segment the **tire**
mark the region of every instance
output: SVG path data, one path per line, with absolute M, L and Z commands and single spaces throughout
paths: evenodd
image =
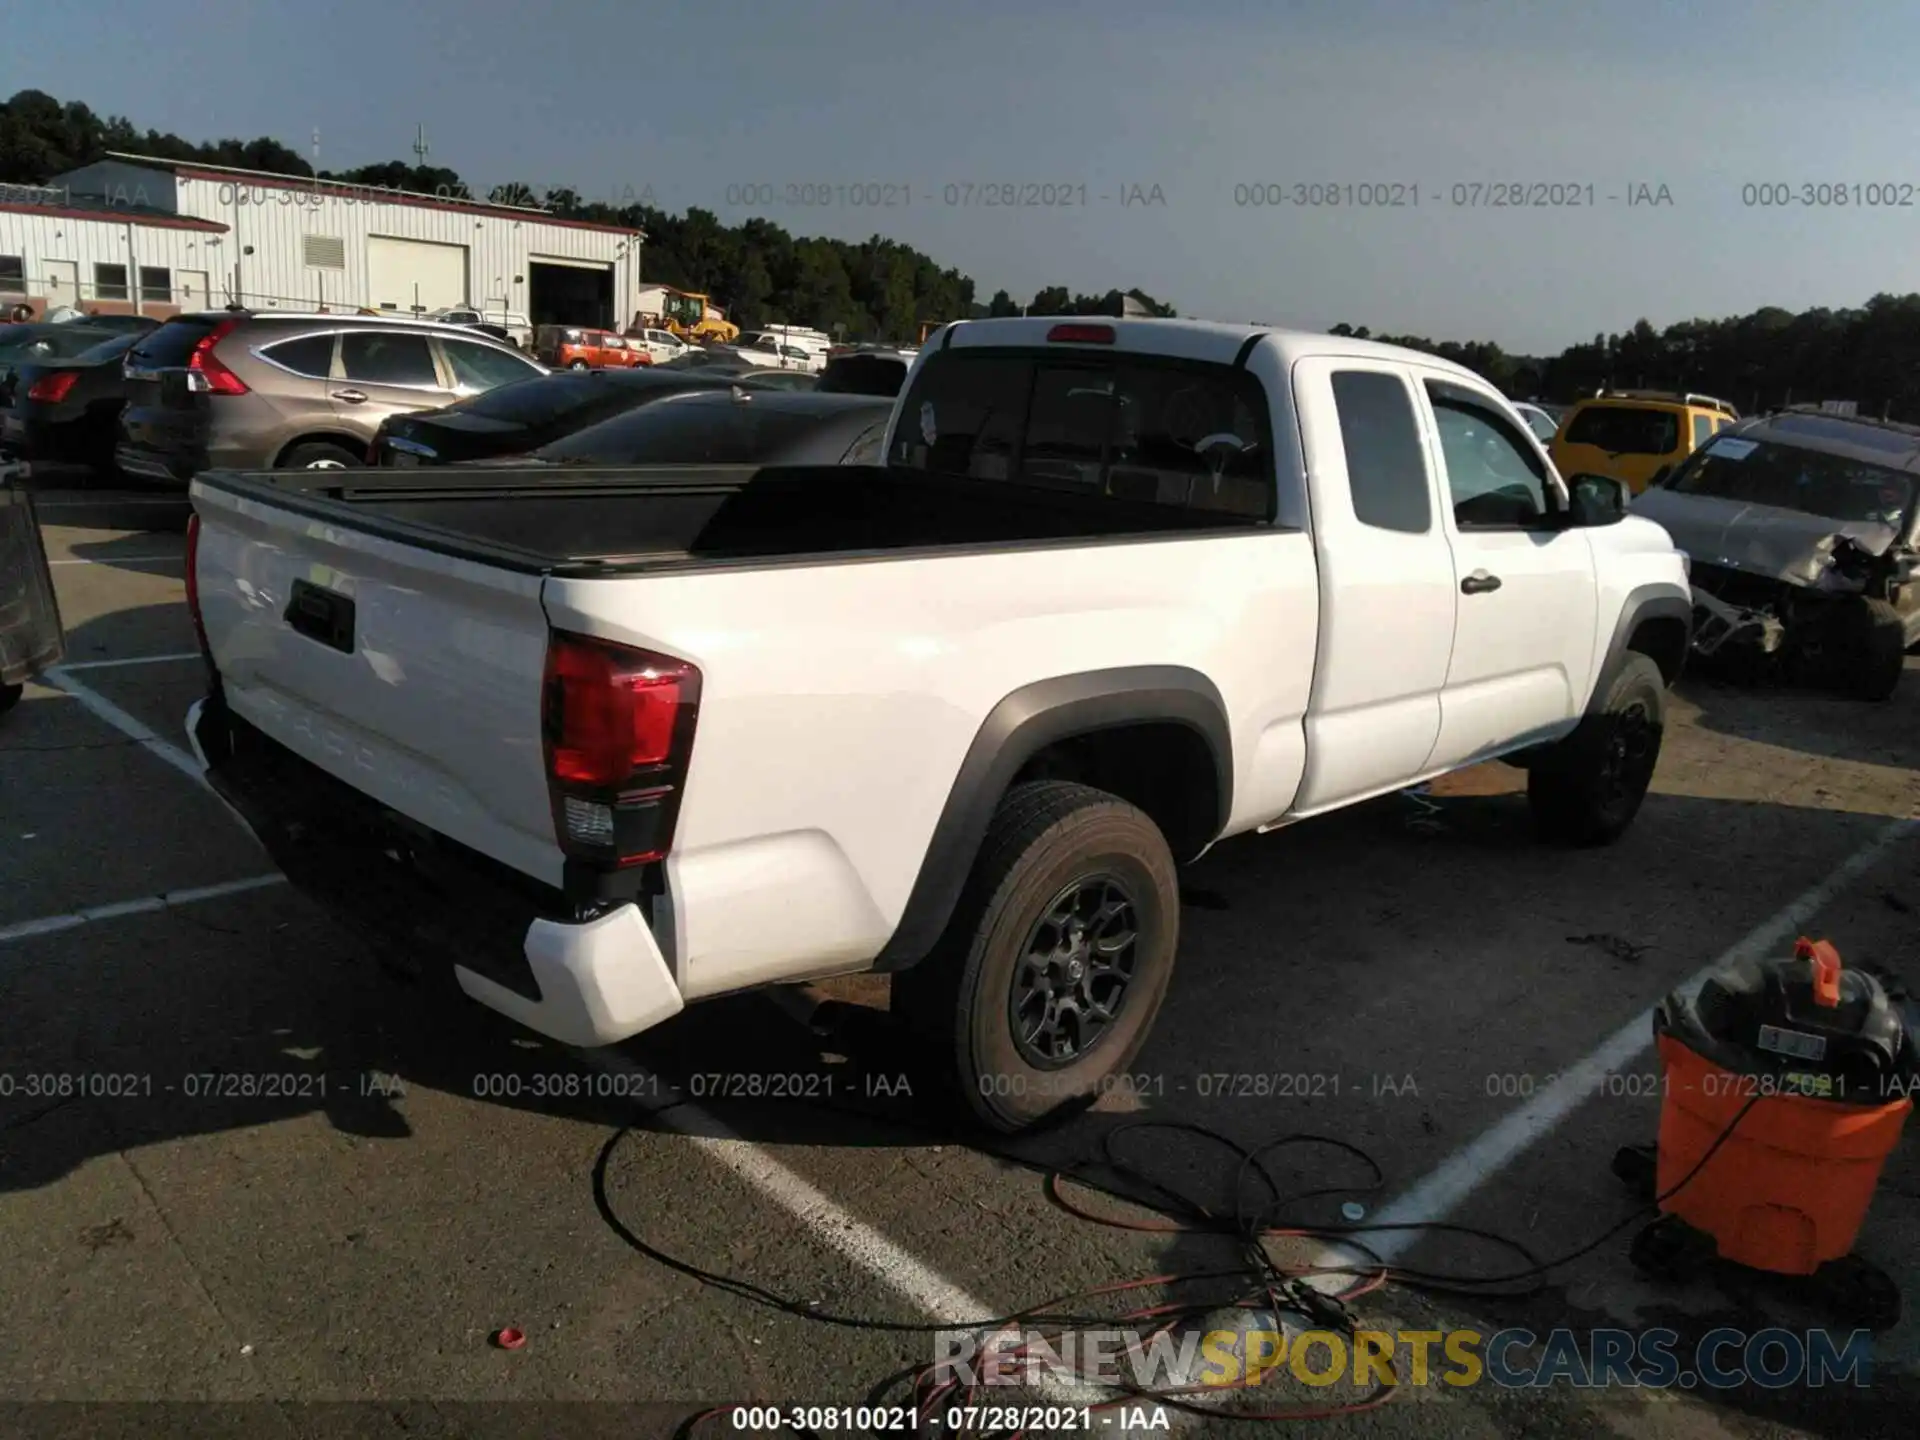
M 1839 662 L 1843 668 L 1840 680 L 1847 694 L 1863 701 L 1882 702 L 1892 698 L 1900 682 L 1906 651 L 1904 623 L 1898 611 L 1885 600 L 1863 599 L 1850 608 Z
M 586 360 L 576 359 L 569 363 L 568 369 L 579 371 L 583 371 L 591 368 Z
M 1629 651 L 1624 664 L 1608 686 L 1599 709 L 1587 715 L 1570 735 L 1541 755 L 1529 769 L 1528 797 L 1537 832 L 1547 841 L 1578 846 L 1609 845 L 1626 831 L 1640 808 L 1657 762 L 1664 726 L 1667 687 L 1656 663 L 1645 655 Z
M 0 685 L 0 715 L 3 715 L 14 708 L 20 701 L 24 692 L 24 684 L 13 684 L 9 685 Z
M 1107 792 L 1067 781 L 1038 781 L 1015 786 L 1001 800 L 946 932 L 926 959 L 893 978 L 892 1008 L 916 1041 L 936 1090 L 958 1114 L 1001 1134 L 1017 1133 L 1087 1108 L 1138 1053 L 1164 1000 L 1178 944 L 1179 898 L 1174 859 L 1161 832 L 1143 812 Z M 1074 911 L 1095 921 L 1115 901 L 1128 906 L 1106 922 L 1116 935 L 1130 927 L 1132 942 L 1115 960 L 1131 963 L 1119 992 L 1090 968 L 1097 935 L 1077 944 L 1048 916 Z M 1109 1020 L 1085 1025 L 1078 1008 L 1090 1000 L 1113 1006 Z M 1031 950 L 1053 951 L 1057 958 L 1046 968 L 1021 963 Z M 1050 1013 L 1057 1021 L 1051 1037 L 1039 1026 Z
M 295 446 L 283 456 L 278 468 L 291 469 L 323 469 L 362 468 L 364 459 L 342 446 L 329 442 L 309 442 Z

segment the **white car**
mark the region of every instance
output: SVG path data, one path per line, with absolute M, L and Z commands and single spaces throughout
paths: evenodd
M 187 588 L 212 679 L 188 726 L 211 783 L 249 822 L 292 880 L 416 962 L 449 963 L 467 995 L 562 1043 L 605 1046 L 657 1025 L 704 997 L 858 971 L 892 972 L 892 1000 L 945 1089 L 991 1126 L 1016 1131 L 1093 1095 L 1138 1053 L 1171 982 L 1182 914 L 1175 869 L 1225 837 L 1289 825 L 1498 756 L 1524 766 L 1537 829 L 1574 846 L 1618 839 L 1642 806 L 1693 619 L 1685 563 L 1661 527 L 1627 514 L 1623 486 L 1593 476 L 1570 492 L 1509 402 L 1468 369 L 1368 340 L 1190 321 L 1012 318 L 955 323 L 916 363 L 888 420 L 882 466 L 605 471 L 556 488 L 545 473 L 443 471 L 431 492 L 348 488 L 311 471 L 201 472 L 192 484 Z M 1461 896 L 1462 927 L 1485 897 Z
M 515 344 L 526 350 L 532 343 L 533 327 L 526 316 L 502 311 L 484 311 L 476 307 L 445 307 L 429 312 L 420 318 L 440 323 L 465 326 L 480 325 L 493 325 L 507 330 Z
M 653 328 L 625 331 L 625 336 L 631 344 L 644 348 L 651 356 L 653 365 L 664 364 L 685 355 L 691 347 L 686 342 L 668 331 Z
M 1524 402 L 1513 402 L 1513 407 L 1544 447 L 1550 445 L 1559 428 L 1559 422 L 1547 411 L 1536 405 Z
M 800 344 L 789 342 L 772 330 L 743 334 L 733 347 L 750 363 L 816 373 L 825 367 L 825 351 L 817 352 Z

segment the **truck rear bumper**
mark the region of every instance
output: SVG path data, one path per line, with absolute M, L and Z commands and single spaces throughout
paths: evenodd
M 684 999 L 639 906 L 627 902 L 587 920 L 574 919 L 559 892 L 415 825 L 312 765 L 228 711 L 217 690 L 188 711 L 188 737 L 214 791 L 252 830 L 293 884 L 407 970 L 449 963 L 466 995 L 556 1041 L 586 1047 L 613 1044 L 668 1019 L 684 1008 Z

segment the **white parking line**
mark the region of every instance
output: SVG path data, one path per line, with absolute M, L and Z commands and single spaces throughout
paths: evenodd
M 89 907 L 78 911 L 0 926 L 0 943 L 61 932 L 94 922 L 156 912 L 179 906 L 218 898 L 284 883 L 286 876 L 277 873 L 141 897 L 136 899 Z
M 64 672 L 103 669 L 198 660 L 202 658 L 198 652 L 181 652 L 170 654 L 65 663 L 56 668 Z
M 1367 1219 L 1374 1225 L 1413 1224 L 1446 1219 L 1476 1190 L 1601 1090 L 1609 1074 L 1623 1072 L 1641 1051 L 1653 1044 L 1651 1004 L 1543 1091 L 1458 1151 L 1391 1203 Z M 1676 988 L 1694 993 L 1710 975 L 1732 964 L 1778 952 L 1812 916 L 1856 880 L 1898 842 L 1920 832 L 1920 820 L 1904 819 L 1890 824 L 1814 886 L 1805 891 Z M 1367 1236 L 1367 1247 L 1389 1262 L 1399 1259 L 1422 1238 L 1419 1230 L 1381 1232 Z M 1346 1263 L 1329 1257 L 1325 1263 Z
M 754 1143 L 744 1139 L 706 1111 L 685 1102 L 655 1113 L 651 1118 L 683 1136 L 757 1192 L 791 1214 L 824 1245 L 918 1307 L 932 1319 L 957 1327 L 996 1317 L 1000 1313 L 868 1225 Z M 1068 1377 L 1041 1375 L 1034 1389 L 1051 1403 L 1075 1406 L 1098 1404 L 1112 1397 L 1103 1389 Z M 651 1081 L 651 1073 L 616 1050 L 575 1051 L 587 1063 L 607 1073 Z M 1171 1427 L 1185 1429 L 1189 1418 L 1176 1411 L 1165 1411 Z M 1130 1430 L 1117 1423 L 1102 1430 L 1114 1436 L 1125 1436 Z
M 187 776 L 203 789 L 211 790 L 198 762 L 189 752 L 162 739 L 141 722 L 67 673 L 69 667 L 62 666 L 46 672 L 39 679 L 67 693 L 91 713 L 135 741 L 150 753 Z

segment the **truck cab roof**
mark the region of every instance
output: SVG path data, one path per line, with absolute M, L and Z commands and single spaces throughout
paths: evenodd
M 929 338 L 926 348 L 1042 348 L 1052 344 L 1077 348 L 1147 353 L 1159 356 L 1232 364 L 1259 342 L 1275 352 L 1283 368 L 1306 356 L 1335 356 L 1418 364 L 1481 381 L 1467 368 L 1429 354 L 1374 341 L 1301 330 L 1251 324 L 1182 319 L 1049 316 L 956 321 Z M 1053 331 L 1066 328 L 1091 334 L 1109 332 L 1112 340 L 1082 341 L 1049 339 Z

